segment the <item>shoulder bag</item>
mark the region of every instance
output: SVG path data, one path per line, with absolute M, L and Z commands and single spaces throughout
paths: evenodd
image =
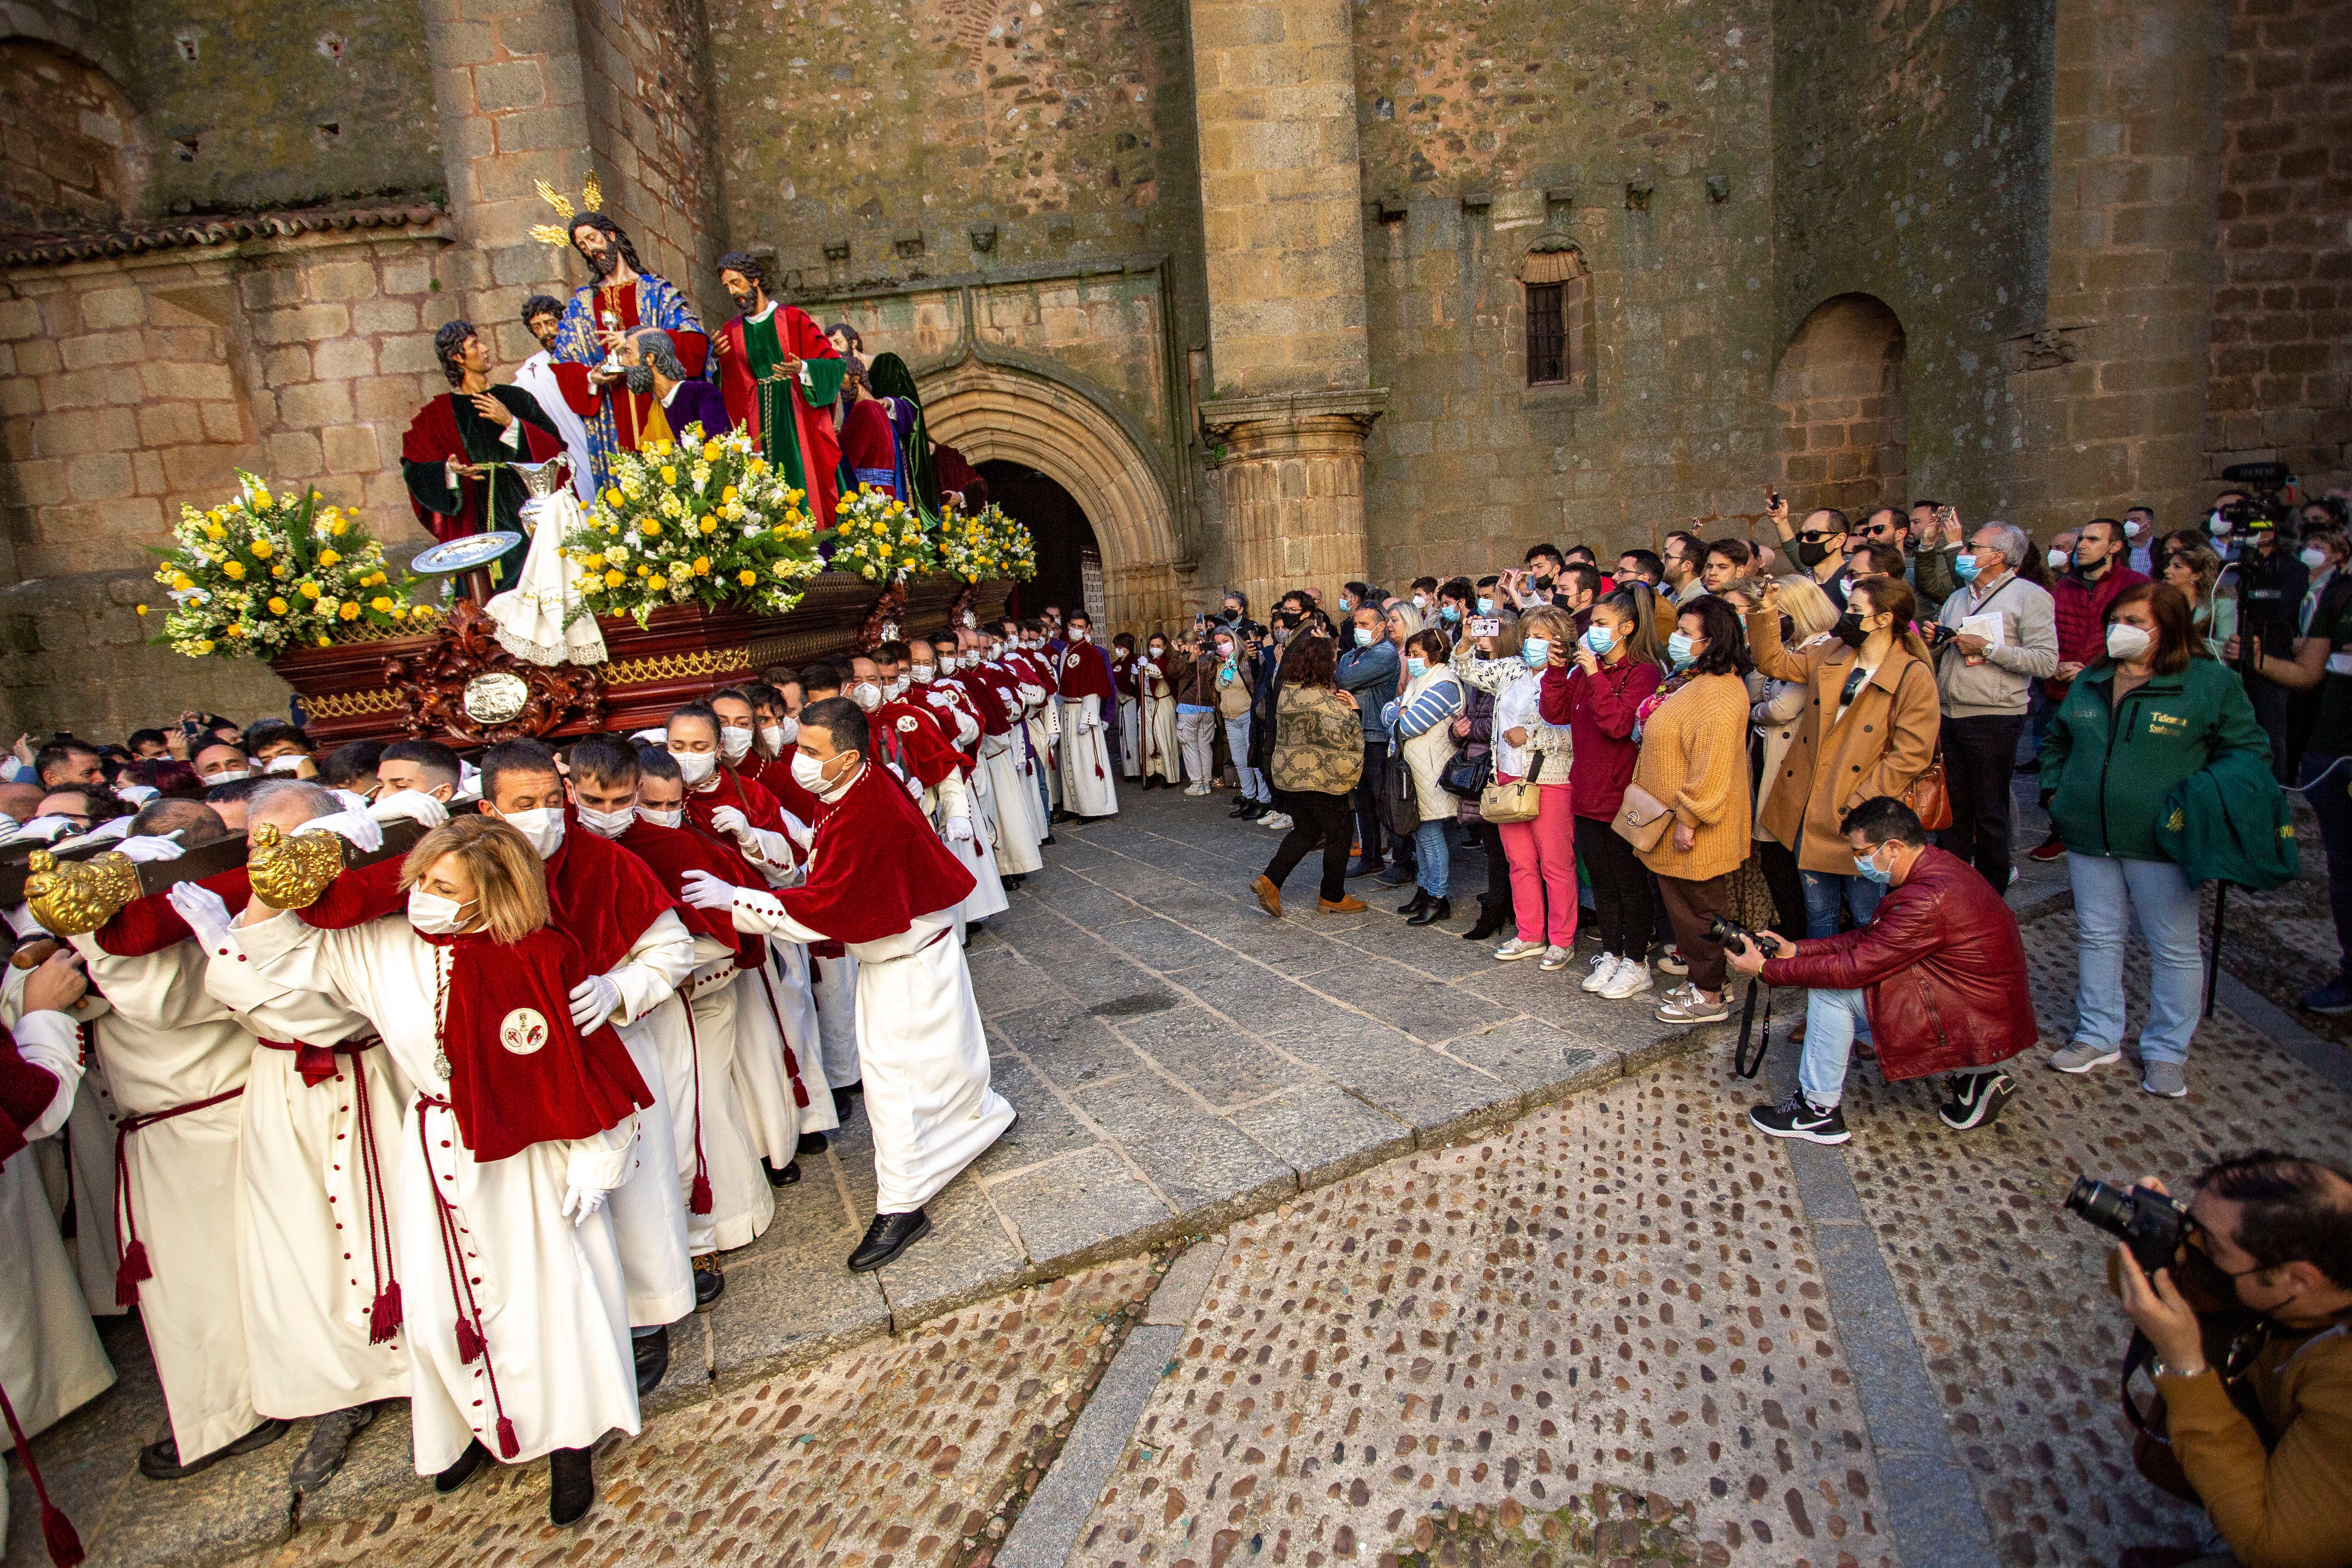
M 1439 784 L 1446 792 L 1466 800 L 1482 800 L 1493 775 L 1492 752 L 1488 746 L 1471 744 L 1458 751 L 1441 771 Z
M 1937 751 L 1928 767 L 1907 785 L 1902 796 L 1905 805 L 1915 813 L 1926 831 L 1938 831 L 1951 827 L 1955 820 L 1945 776 L 1939 735 Z
M 1673 821 L 1671 808 L 1637 785 L 1628 784 L 1620 808 L 1612 820 L 1612 830 L 1640 853 L 1653 852 L 1664 839 Z
M 1531 763 L 1528 777 L 1512 783 L 1489 780 L 1479 794 L 1479 815 L 1484 821 L 1496 825 L 1532 822 L 1539 814 L 1541 804 L 1540 787 L 1536 781 L 1542 773 L 1543 752 L 1537 751 L 1530 753 Z

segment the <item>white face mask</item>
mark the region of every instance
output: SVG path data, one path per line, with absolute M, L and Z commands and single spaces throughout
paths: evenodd
M 500 815 L 500 819 L 522 834 L 542 858 L 549 857 L 562 844 L 564 833 L 563 813 L 558 808 L 541 807 Z
M 951 674 L 961 666 L 961 660 L 958 655 L 944 654 L 938 657 L 936 668 L 942 674 Z
M 268 774 L 296 774 L 306 759 L 300 752 L 285 752 L 270 760 L 265 770 Z
M 854 768 L 845 769 L 828 785 L 824 779 L 825 761 L 820 761 L 808 752 L 803 752 L 795 754 L 793 764 L 794 780 L 803 788 L 824 799 L 832 799 L 843 790 L 857 771 Z
M 462 912 L 472 901 L 463 903 L 429 892 L 419 887 L 413 887 L 409 891 L 407 904 L 408 918 L 413 927 L 421 932 L 442 935 L 452 934 L 459 931 L 464 923 Z
M 1073 626 L 1068 629 L 1066 634 L 1070 641 L 1081 643 L 1086 642 L 1088 637 L 1088 629 L 1083 626 Z
M 2325 549 L 2315 546 L 2305 549 L 2300 553 L 2300 559 L 2308 569 L 2316 572 L 2329 563 L 2330 557 Z
M 871 711 L 879 707 L 883 700 L 881 689 L 871 682 L 860 682 L 852 687 L 849 694 L 857 706 L 866 710 Z
M 795 738 L 797 731 L 796 721 L 788 719 L 782 723 L 760 727 L 761 741 L 772 751 L 781 751 L 782 747 Z
M 1164 647 L 1154 645 L 1150 650 L 1150 657 L 1155 660 L 1165 656 L 1166 650 Z
M 2216 510 L 2209 515 L 2209 533 L 2215 537 L 2224 536 L 2231 532 L 2233 525 Z
M 2153 639 L 2148 632 L 2139 627 L 2116 622 L 2106 628 L 2105 645 L 2110 658 L 2120 662 L 2127 662 L 2144 656 L 2152 645 Z
M 2063 550 L 2053 548 L 2047 552 L 2045 559 L 2048 566 L 2054 571 L 2063 571 L 2071 564 L 2071 558 L 2068 552 Z
M 677 752 L 673 750 L 673 756 L 679 769 L 684 783 L 689 787 L 696 787 L 711 778 L 715 772 L 719 760 L 716 752 Z
M 2123 530 L 2126 539 L 2136 539 L 2141 531 L 2141 525 L 2136 521 L 2127 521 L 2124 523 Z
M 934 678 L 934 665 L 919 663 L 909 666 L 908 677 L 913 683 L 929 685 Z
M 886 699 L 895 700 L 908 689 L 910 682 L 907 675 L 903 673 L 890 680 L 884 689 Z
M 1427 601 L 1424 595 L 1415 594 L 1411 600 L 1416 610 L 1425 610 L 1427 606 Z
M 625 834 L 634 824 L 638 814 L 634 805 L 609 813 L 596 810 L 582 805 L 575 808 L 584 827 L 596 836 L 607 839 L 616 839 Z
M 656 826 L 671 828 L 680 827 L 684 815 L 683 807 L 660 808 L 641 805 L 634 808 L 635 815 L 644 821 Z
M 752 744 L 754 732 L 750 726 L 721 726 L 719 732 L 719 755 L 730 764 L 737 763 L 749 754 Z
M 228 768 L 205 776 L 203 781 L 208 786 L 241 781 L 252 776 L 249 769 L 241 768 Z

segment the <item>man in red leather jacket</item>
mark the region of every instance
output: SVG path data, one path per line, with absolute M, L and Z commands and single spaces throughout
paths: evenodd
M 1859 929 L 1832 937 L 1793 943 L 1767 931 L 1754 944 L 1727 955 L 1734 971 L 1811 990 L 1798 1090 L 1782 1105 L 1753 1107 L 1750 1122 L 1769 1135 L 1833 1144 L 1849 1140 L 1840 1104 L 1849 1056 L 1856 1035 L 1874 1042 L 1883 1074 L 1889 1082 L 1939 1073 L 1949 1075 L 1940 1119 L 1955 1131 L 1990 1125 L 2015 1087 L 2000 1064 L 2036 1043 L 2038 1034 L 2019 928 L 2004 901 L 1968 863 L 1930 845 L 1916 816 L 1898 798 L 1881 796 L 1856 805 L 1841 822 L 1859 873 L 1889 888 L 1872 920 Z

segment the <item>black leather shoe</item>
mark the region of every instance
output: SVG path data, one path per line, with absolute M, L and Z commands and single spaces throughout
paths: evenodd
M 863 1240 L 848 1258 L 847 1267 L 851 1272 L 871 1271 L 891 1261 L 908 1246 L 929 1235 L 932 1226 L 924 1209 L 919 1208 L 903 1213 L 877 1215 Z
M 797 1184 L 801 1179 L 801 1173 L 796 1161 L 789 1162 L 780 1170 L 766 1159 L 762 1158 L 761 1164 L 772 1189 Z
M 1441 897 L 1428 901 L 1419 911 L 1409 918 L 1406 923 L 1412 926 L 1423 926 L 1451 919 L 1450 899 Z
M 1432 900 L 1426 891 L 1416 887 L 1413 896 L 1404 904 L 1398 906 L 1395 912 L 1409 916 L 1417 914 L 1428 906 Z
M 1076 819 L 1076 814 L 1066 809 L 1057 809 L 1049 816 L 1049 824 L 1058 824 Z
M 1053 847 L 1056 842 L 1054 837 L 1049 833 L 1040 840 L 1041 846 L 1047 847 Z
M 1346 872 L 1346 877 L 1349 879 L 1379 872 L 1385 868 L 1385 859 L 1359 857 L 1351 861 Z
M 862 1080 L 832 1090 L 838 1124 L 845 1126 L 848 1124 L 856 1098 L 862 1096 Z
M 719 1297 L 725 1289 L 725 1277 L 722 1268 L 715 1256 L 706 1255 L 693 1259 L 693 1273 L 697 1310 L 708 1310 Z
M 828 1140 L 823 1132 L 803 1132 L 799 1135 L 796 1150 L 797 1155 L 809 1155 L 822 1153 L 828 1148 Z
M 478 1440 L 472 1440 L 456 1462 L 435 1477 L 434 1489 L 437 1494 L 447 1495 L 456 1491 L 468 1481 L 491 1457 L 488 1448 Z
M 170 1435 L 141 1450 L 139 1471 L 149 1479 L 165 1480 L 186 1479 L 208 1468 L 224 1459 L 253 1453 L 280 1439 L 289 1428 L 290 1422 L 280 1419 L 264 1419 L 247 1433 L 219 1448 L 185 1464 L 181 1464 L 175 1437 Z
M 363 1403 L 357 1405 L 323 1413 L 313 1421 L 309 1440 L 288 1480 L 289 1489 L 304 1495 L 316 1491 L 341 1468 L 351 1444 L 373 1421 L 378 1410 L 373 1403 Z
M 662 1381 L 670 1360 L 670 1340 L 668 1329 L 666 1325 L 656 1329 L 653 1334 L 632 1338 L 637 1391 L 640 1399 L 650 1394 Z
M 580 1522 L 593 1507 L 596 1496 L 593 1468 L 593 1451 L 587 1447 L 552 1449 L 548 1456 L 551 1484 L 550 1523 L 559 1528 L 568 1528 Z
M 1253 815 L 1256 804 L 1251 797 L 1244 796 L 1238 799 L 1228 816 L 1234 818 L 1246 818 Z

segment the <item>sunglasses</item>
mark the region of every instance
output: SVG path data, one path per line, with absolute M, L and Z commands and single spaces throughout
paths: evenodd
M 1834 531 L 1823 530 L 1801 531 L 1798 536 L 1800 540 L 1810 542 L 1820 542 L 1840 535 Z

